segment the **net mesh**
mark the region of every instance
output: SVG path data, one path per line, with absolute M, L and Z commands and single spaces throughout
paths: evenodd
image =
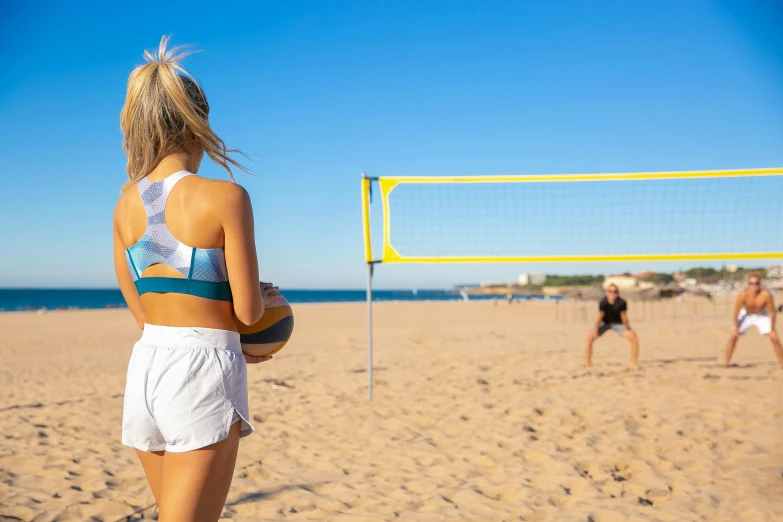
M 783 250 L 783 204 L 783 175 L 703 178 L 580 181 L 576 182 L 419 182 L 396 178 L 397 183 L 387 195 L 388 236 L 386 242 L 402 258 L 436 260 L 454 257 L 475 257 L 490 261 L 494 258 L 566 256 L 575 258 L 595 256 L 636 256 L 653 258 L 667 255 L 716 256 L 727 259 L 771 256 Z

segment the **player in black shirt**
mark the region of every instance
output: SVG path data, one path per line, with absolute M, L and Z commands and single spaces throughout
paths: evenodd
M 586 367 L 591 368 L 592 350 L 593 342 L 607 331 L 611 330 L 631 342 L 631 355 L 634 368 L 638 368 L 638 339 L 635 333 L 630 327 L 627 315 L 627 303 L 619 295 L 618 287 L 612 283 L 605 289 L 605 298 L 599 302 L 599 312 L 595 328 L 588 333 L 585 352 L 586 362 Z

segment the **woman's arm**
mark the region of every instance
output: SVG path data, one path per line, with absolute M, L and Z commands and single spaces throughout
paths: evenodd
M 238 320 L 247 325 L 252 325 L 260 319 L 264 311 L 264 303 L 259 282 L 258 265 L 255 242 L 253 211 L 249 197 L 245 189 L 233 183 L 224 182 L 222 186 L 221 210 L 225 244 L 224 248 L 229 282 L 232 292 L 235 314 Z
M 126 250 L 120 237 L 119 228 L 119 205 L 118 203 L 114 216 L 114 258 L 115 272 L 120 289 L 128 307 L 133 315 L 140 329 L 143 329 L 145 321 L 145 312 L 128 267 L 126 259 Z

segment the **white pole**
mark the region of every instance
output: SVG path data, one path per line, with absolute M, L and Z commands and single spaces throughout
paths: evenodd
M 367 292 L 367 308 L 368 330 L 368 342 L 367 363 L 368 385 L 368 402 L 372 402 L 373 384 L 373 348 L 372 297 L 372 287 L 373 263 L 368 263 Z

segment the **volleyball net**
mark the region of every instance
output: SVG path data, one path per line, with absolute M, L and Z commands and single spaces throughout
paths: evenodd
M 372 400 L 372 274 L 375 265 L 393 263 L 534 263 L 657 262 L 734 262 L 783 259 L 783 169 L 726 170 L 605 174 L 478 176 L 387 176 L 362 178 L 362 207 L 365 260 L 368 266 L 367 291 L 368 321 L 368 400 Z M 375 216 L 375 228 L 371 226 L 371 216 Z
M 619 174 L 437 177 L 433 176 L 363 178 L 362 187 L 365 247 L 365 261 L 377 263 L 536 262 L 671 261 L 783 259 L 783 169 L 732 170 Z M 380 248 L 374 251 L 371 243 L 370 207 L 380 202 L 382 237 Z

